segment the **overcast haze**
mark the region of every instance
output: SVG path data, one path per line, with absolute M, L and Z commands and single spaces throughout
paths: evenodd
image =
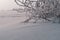
M 15 2 L 13 1 L 15 0 L 0 0 L 0 10 L 9 10 L 10 9 L 20 7 L 18 6 L 17 6 Z

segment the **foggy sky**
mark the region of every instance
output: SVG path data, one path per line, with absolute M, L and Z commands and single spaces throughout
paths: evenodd
M 0 10 L 9 10 L 10 9 L 20 7 L 17 5 L 16 4 L 14 1 L 15 0 L 0 0 Z

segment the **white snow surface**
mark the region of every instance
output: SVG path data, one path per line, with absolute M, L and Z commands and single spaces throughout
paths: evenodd
M 21 14 L 20 13 L 20 17 L 17 13 L 16 15 L 16 12 L 7 12 L 4 14 L 5 13 L 0 13 L 1 14 L 0 19 L 0 40 L 60 40 L 60 24 L 56 23 L 42 23 L 44 22 L 36 23 L 20 23 L 20 22 L 25 20 L 27 18 L 23 17 L 25 15 Z M 13 16 L 9 16 L 10 15 L 11 15 Z M 15 15 L 13 15 L 13 14 L 14 14 Z M 22 15 L 23 15 L 23 16 L 22 17 Z

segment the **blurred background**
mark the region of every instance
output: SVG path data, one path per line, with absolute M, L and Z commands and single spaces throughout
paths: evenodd
M 13 1 L 15 0 L 0 0 L 0 10 L 9 10 L 13 8 L 18 8 L 20 6 L 17 6 L 15 2 Z

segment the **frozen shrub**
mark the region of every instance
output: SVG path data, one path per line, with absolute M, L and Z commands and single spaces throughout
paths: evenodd
M 58 18 L 60 20 L 60 17 L 58 15 L 60 15 L 60 4 L 58 0 L 22 0 L 22 1 L 21 0 L 15 0 L 15 1 L 17 5 L 24 7 L 24 9 L 26 13 L 29 14 L 29 16 L 26 15 L 29 18 L 23 22 L 29 22 L 31 19 L 34 19 L 35 20 L 35 22 L 38 21 L 41 18 L 41 19 L 44 19 L 49 21 L 53 21 L 53 20 L 50 20 L 52 17 L 55 17 Z M 51 18 L 49 19 L 49 18 Z M 59 22 L 60 22 L 60 21 Z

